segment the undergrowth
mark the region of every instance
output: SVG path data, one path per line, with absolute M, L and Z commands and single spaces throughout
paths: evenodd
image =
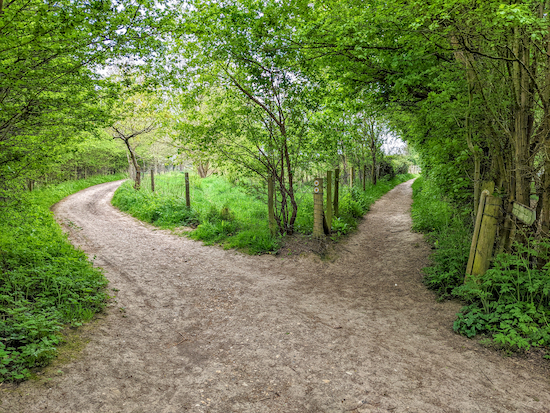
M 480 334 L 490 335 L 497 346 L 507 351 L 524 351 L 533 346 L 550 348 L 550 266 L 546 252 L 550 246 L 547 241 L 527 240 L 526 244 L 516 244 L 511 253 L 498 255 L 494 260 L 491 268 L 483 276 L 475 278 L 470 277 L 465 284 L 465 273 L 472 233 L 471 219 L 468 213 L 452 206 L 443 200 L 442 194 L 429 182 L 420 178 L 413 184 L 414 198 L 412 210 L 413 228 L 427 234 L 428 239 L 433 245 L 432 266 L 425 269 L 426 276 L 424 280 L 427 286 L 437 292 L 441 298 L 458 298 L 468 304 L 462 308 L 453 325 L 455 331 L 468 337 L 473 337 Z
M 479 333 L 491 334 L 495 342 L 503 348 L 509 350 L 527 350 L 532 346 L 550 347 L 550 264 L 545 253 L 550 246 L 548 242 L 528 240 L 527 244 L 516 244 L 514 253 L 497 255 L 492 268 L 479 278 L 470 280 L 465 284 L 455 288 L 453 293 L 469 303 L 463 308 L 453 326 L 454 330 L 471 338 Z M 539 268 L 541 260 L 547 263 Z
M 56 347 L 60 341 L 59 330 L 67 323 L 77 326 L 90 319 L 103 308 L 107 297 L 105 290 L 107 280 L 99 270 L 94 269 L 83 252 L 73 248 L 56 222 L 49 208 L 65 197 L 82 189 L 99 183 L 121 179 L 123 175 L 95 176 L 84 180 L 68 182 L 34 191 L 26 196 L 23 203 L 0 210 L 0 382 L 24 380 L 30 376 L 32 368 L 45 365 L 56 356 Z
M 452 290 L 463 283 L 470 247 L 473 229 L 471 219 L 468 213 L 453 207 L 443 199 L 443 195 L 430 181 L 426 181 L 420 176 L 413 184 L 413 203 L 411 213 L 413 221 L 412 230 L 425 233 L 429 242 L 433 245 L 434 251 L 432 255 L 432 266 L 423 269 L 426 275 L 424 281 L 428 288 L 436 291 L 442 300 L 453 296 Z
M 113 205 L 139 219 L 167 229 L 173 229 L 180 226 L 189 226 L 195 229 L 188 233 L 191 238 L 203 241 L 208 245 L 221 244 L 226 248 L 237 248 L 253 254 L 275 251 L 278 247 L 279 238 L 271 236 L 268 225 L 267 212 L 264 200 L 247 194 L 244 188 L 233 185 L 223 177 L 212 176 L 202 179 L 194 175 L 190 175 L 190 186 L 191 208 L 187 208 L 185 202 L 185 182 L 183 173 L 172 173 L 155 176 L 155 192 L 151 191 L 149 180 L 144 181 L 140 191 L 134 191 L 132 182 L 126 182 L 116 191 L 112 201 Z
M 179 226 L 190 226 L 196 229 L 187 233 L 191 238 L 201 240 L 207 244 L 220 244 L 227 248 L 236 248 L 252 254 L 275 252 L 279 247 L 280 237 L 271 235 L 268 225 L 266 189 L 260 184 L 248 184 L 241 182 L 237 185 L 220 176 L 213 176 L 202 179 L 196 176 L 190 176 L 191 209 L 185 206 L 184 173 L 172 173 L 155 177 L 155 192 L 151 191 L 149 178 L 143 183 L 141 191 L 135 191 L 131 182 L 124 183 L 115 193 L 112 203 L 120 209 L 129 213 L 139 219 L 167 229 L 173 229 Z M 413 177 L 404 173 L 391 180 L 381 179 L 376 186 L 368 185 L 366 191 L 345 187 L 341 190 L 340 203 L 340 216 L 332 221 L 333 239 L 346 234 L 356 228 L 358 218 L 363 216 L 375 200 L 400 183 Z M 305 234 L 311 234 L 313 226 L 313 183 L 296 185 L 296 199 L 299 207 L 295 227 L 296 231 Z

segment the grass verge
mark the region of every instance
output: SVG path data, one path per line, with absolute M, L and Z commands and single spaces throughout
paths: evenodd
M 65 197 L 87 187 L 100 183 L 122 179 L 123 175 L 95 176 L 77 181 L 72 181 L 34 191 L 26 196 L 22 202 L 16 206 L 0 209 L 0 382 L 24 380 L 30 376 L 33 368 L 47 365 L 57 354 L 56 348 L 61 339 L 59 332 L 65 324 L 77 326 L 91 319 L 93 315 L 103 309 L 107 295 L 105 291 L 107 280 L 98 269 L 94 269 L 83 252 L 72 247 L 54 218 L 50 207 Z
M 270 234 L 268 224 L 266 191 L 261 185 L 233 184 L 223 177 L 213 176 L 202 179 L 196 176 L 190 176 L 191 209 L 185 206 L 184 187 L 184 173 L 172 173 L 155 177 L 155 192 L 151 191 L 149 178 L 144 182 L 140 191 L 135 191 L 132 186 L 132 182 L 126 182 L 116 192 L 112 200 L 113 205 L 139 219 L 166 229 L 173 229 L 179 226 L 191 226 L 196 229 L 187 233 L 191 238 L 203 241 L 208 245 L 219 244 L 226 248 L 235 248 L 251 254 L 267 253 L 277 251 L 282 238 Z M 368 185 L 365 192 L 358 188 L 342 188 L 340 196 L 340 216 L 332 221 L 333 241 L 356 228 L 358 219 L 364 215 L 375 201 L 398 184 L 412 178 L 414 175 L 404 174 L 389 180 L 381 179 L 377 185 Z M 295 227 L 298 233 L 311 234 L 313 223 L 313 187 L 311 183 L 296 186 L 296 197 L 299 207 Z

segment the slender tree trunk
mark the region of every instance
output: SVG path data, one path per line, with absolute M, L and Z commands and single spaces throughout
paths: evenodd
M 201 178 L 205 178 L 208 174 L 209 166 L 209 162 L 204 162 L 200 161 L 197 166 L 197 171 L 199 175 Z
M 329 233 L 332 226 L 333 209 L 332 198 L 332 171 L 327 171 L 326 182 L 327 189 L 326 192 L 326 201 L 327 199 L 326 206 L 326 218 L 327 224 L 329 228 Z
M 281 151 L 280 164 L 280 168 L 279 184 L 281 195 L 281 217 L 282 223 L 281 232 L 282 234 L 286 233 L 288 229 L 288 225 L 287 202 L 287 191 L 285 181 L 285 168 L 284 151 Z
M 274 235 L 276 234 L 276 224 L 274 208 L 274 189 L 273 178 L 270 176 L 268 179 L 268 212 L 269 226 L 271 234 Z
M 292 207 L 292 211 L 288 227 L 288 234 L 291 235 L 294 230 L 294 225 L 297 215 L 298 206 L 297 205 L 294 194 L 293 181 L 293 174 L 290 156 L 286 139 L 285 135 L 284 151 L 285 159 L 287 167 L 288 185 L 288 190 L 290 202 Z
M 465 121 L 467 144 L 474 157 L 474 183 L 474 203 L 473 208 L 474 216 L 477 214 L 481 190 L 481 162 L 479 150 L 476 149 L 472 141 L 472 128 L 470 123 L 472 102 L 473 100 L 473 75 L 471 75 L 469 70 L 468 83 L 468 108 Z
M 371 173 L 372 181 L 373 185 L 376 185 L 377 183 L 376 162 L 376 157 L 375 146 L 374 143 L 371 147 L 372 166 Z
M 516 100 L 516 104 L 514 110 L 514 145 L 515 181 L 516 185 L 515 192 L 517 201 L 525 205 L 529 206 L 530 194 L 529 148 L 529 121 L 528 117 L 529 105 L 529 82 L 528 75 L 518 60 L 521 60 L 524 64 L 528 64 L 528 57 L 522 45 L 521 29 L 515 26 L 514 31 L 514 36 L 513 51 L 517 59 L 513 63 L 513 81 Z
M 334 194 L 333 209 L 333 213 L 335 217 L 339 217 L 339 193 L 340 169 L 336 167 L 335 171 L 334 182 Z
M 141 169 L 139 163 L 138 163 L 133 149 L 132 149 L 128 139 L 124 139 L 124 141 L 129 151 L 133 166 L 135 170 L 135 181 L 134 188 L 135 190 L 139 190 L 141 186 Z

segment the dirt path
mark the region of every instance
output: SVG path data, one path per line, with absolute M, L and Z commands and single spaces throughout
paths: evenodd
M 313 258 L 255 257 L 211 247 L 161 231 L 156 231 L 115 210 L 108 202 L 119 183 L 109 183 L 90 188 L 63 200 L 56 208 L 57 216 L 71 227 L 72 240 L 83 247 L 106 271 L 112 287 L 118 289 L 117 300 L 89 334 L 89 342 L 79 358 L 62 367 L 63 374 L 1 390 L 0 412 L 144 412 L 314 412 L 547 412 L 550 405 L 550 378 L 521 360 L 503 358 L 452 332 L 450 326 L 458 307 L 457 303 L 436 303 L 433 295 L 422 286 L 420 269 L 426 265 L 429 249 L 419 234 L 410 233 L 411 181 L 397 187 L 375 204 L 355 235 L 338 247 L 337 258 L 331 262 Z

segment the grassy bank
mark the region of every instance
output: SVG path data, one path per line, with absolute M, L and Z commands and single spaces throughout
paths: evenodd
M 493 267 L 482 276 L 464 283 L 465 271 L 470 247 L 472 232 L 472 219 L 469 211 L 454 207 L 444 200 L 444 196 L 428 181 L 419 178 L 413 185 L 414 197 L 412 212 L 414 229 L 426 233 L 435 250 L 432 256 L 432 266 L 425 269 L 425 282 L 428 287 L 436 291 L 441 298 L 455 297 L 466 303 L 453 325 L 455 331 L 471 338 L 480 334 L 491 338 L 486 341 L 507 351 L 522 351 L 534 346 L 550 349 L 550 264 L 541 267 L 532 263 L 541 262 L 548 262 L 548 257 L 541 256 L 550 248 L 547 240 L 530 240 L 525 244 L 520 245 L 516 244 L 510 253 L 498 255 L 493 262 Z
M 105 290 L 107 281 L 99 270 L 94 269 L 83 252 L 73 249 L 48 208 L 65 197 L 82 189 L 99 183 L 121 179 L 122 175 L 95 176 L 84 180 L 68 182 L 34 191 L 26 196 L 23 202 L 14 207 L 0 209 L 0 381 L 22 380 L 29 377 L 32 368 L 46 365 L 56 354 L 56 346 L 60 340 L 59 330 L 66 324 L 78 325 L 92 318 L 94 314 L 101 310 L 107 297 Z
M 189 233 L 189 237 L 211 244 L 220 244 L 227 248 L 236 248 L 254 254 L 277 251 L 280 243 L 280 237 L 271 235 L 268 226 L 266 189 L 260 184 L 233 184 L 223 177 L 213 176 L 202 179 L 192 175 L 190 181 L 191 209 L 185 207 L 184 188 L 184 173 L 173 173 L 155 177 L 155 192 L 151 192 L 149 180 L 144 182 L 140 191 L 135 191 L 132 187 L 132 182 L 126 182 L 117 190 L 113 198 L 113 205 L 143 221 L 151 223 L 162 228 L 172 229 L 179 226 L 192 226 L 196 228 Z M 410 179 L 413 175 L 399 175 L 391 180 L 381 180 L 376 186 L 368 185 L 366 191 L 356 188 L 351 190 L 347 187 L 342 188 L 340 200 L 340 217 L 334 219 L 332 225 L 334 239 L 348 233 L 356 228 L 358 219 L 366 213 L 374 201 L 398 184 Z M 310 235 L 313 225 L 313 187 L 311 183 L 296 186 L 296 197 L 299 208 L 295 227 L 298 232 Z

